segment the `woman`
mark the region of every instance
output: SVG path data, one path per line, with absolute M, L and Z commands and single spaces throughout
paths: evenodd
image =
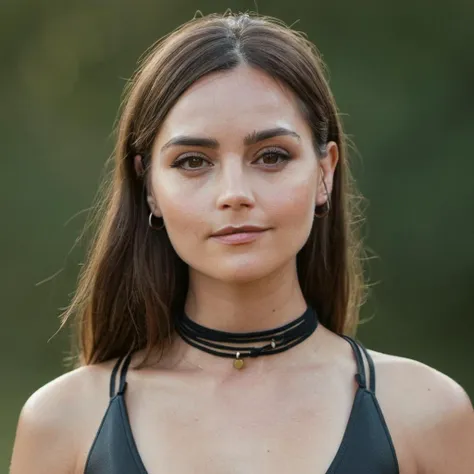
M 303 37 L 274 20 L 246 15 L 211 15 L 187 23 L 155 46 L 134 76 L 121 114 L 115 157 L 115 173 L 104 204 L 105 213 L 71 305 L 64 318 L 76 314 L 80 335 L 80 367 L 40 388 L 27 402 L 20 417 L 12 460 L 12 474 L 55 473 L 118 474 L 211 473 L 474 473 L 474 424 L 472 407 L 466 394 L 453 380 L 418 362 L 366 350 L 349 337 L 356 327 L 363 289 L 359 256 L 361 248 L 352 220 L 355 211 L 344 136 L 336 107 L 323 73 L 323 64 L 314 47 Z

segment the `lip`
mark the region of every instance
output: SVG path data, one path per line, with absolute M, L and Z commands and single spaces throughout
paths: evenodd
M 268 229 L 267 228 L 251 225 L 245 225 L 243 226 L 227 226 L 220 229 L 211 236 L 214 237 L 227 235 L 241 233 L 261 232 Z
M 269 229 L 261 227 L 248 225 L 248 226 L 233 227 L 233 226 L 224 227 L 215 233 L 211 235 L 211 238 L 219 241 L 226 244 L 237 245 L 252 242 L 259 238 L 261 235 Z

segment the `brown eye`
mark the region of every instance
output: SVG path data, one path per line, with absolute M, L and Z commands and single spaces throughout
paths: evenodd
M 182 157 L 176 160 L 172 165 L 172 167 L 181 169 L 187 171 L 196 171 L 213 165 L 209 161 L 202 157 L 197 155 L 190 155 L 188 156 Z
M 284 164 L 292 158 L 288 154 L 278 150 L 273 151 L 268 151 L 262 154 L 256 161 L 263 165 L 267 167 L 275 167 Z
M 202 158 L 198 157 L 191 157 L 186 160 L 189 166 L 189 168 L 199 168 L 201 164 L 202 165 L 204 160 Z
M 275 153 L 269 153 L 262 156 L 262 162 L 265 164 L 273 165 L 278 163 L 281 157 L 281 156 Z

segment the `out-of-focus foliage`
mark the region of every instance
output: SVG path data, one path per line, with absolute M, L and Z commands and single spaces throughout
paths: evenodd
M 322 52 L 330 71 L 331 83 L 348 131 L 358 150 L 352 152 L 354 174 L 367 201 L 366 245 L 379 257 L 368 262 L 368 276 L 377 283 L 362 315 L 373 320 L 361 327 L 359 337 L 372 349 L 418 359 L 444 372 L 462 384 L 472 397 L 474 392 L 472 333 L 474 329 L 472 295 L 474 280 L 474 165 L 472 146 L 474 123 L 474 2 L 425 0 L 367 1 L 338 0 L 333 2 L 262 0 L 257 4 L 260 13 L 279 17 L 299 30 L 306 31 Z M 198 8 L 205 14 L 226 9 L 256 10 L 253 1 L 167 1 L 133 0 L 65 2 L 23 0 L 5 1 L 0 5 L 1 73 L 0 104 L 2 156 L 1 179 L 2 223 L 0 237 L 2 271 L 0 285 L 2 306 L 0 340 L 1 353 L 0 472 L 6 472 L 19 410 L 28 396 L 38 387 L 66 370 L 62 363 L 69 346 L 66 330 L 49 341 L 57 329 L 59 309 L 67 304 L 85 249 L 74 245 L 96 191 L 113 143 L 112 131 L 124 85 L 136 66 L 137 59 L 154 41 L 193 16 Z

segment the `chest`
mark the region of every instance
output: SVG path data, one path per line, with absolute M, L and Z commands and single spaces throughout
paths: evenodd
M 177 393 L 162 393 L 159 399 L 149 396 L 143 397 L 138 393 L 130 393 L 127 402 L 130 424 L 137 450 L 148 474 L 202 472 L 212 474 L 239 473 L 326 473 L 339 450 L 353 406 L 355 388 L 352 384 L 342 387 L 337 381 L 319 386 L 312 386 L 282 381 L 273 386 L 248 388 L 244 390 L 223 389 Z

